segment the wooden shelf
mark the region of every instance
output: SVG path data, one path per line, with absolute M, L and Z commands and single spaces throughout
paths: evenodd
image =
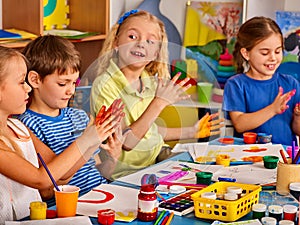
M 66 29 L 77 30 L 85 32 L 96 32 L 100 35 L 91 36 L 78 40 L 70 40 L 75 44 L 76 48 L 80 51 L 82 59 L 82 68 L 81 75 L 96 58 L 97 58 L 107 34 L 109 30 L 109 0 L 69 0 L 69 12 L 68 17 L 70 22 Z M 34 34 L 40 36 L 44 34 L 44 11 L 43 0 L 2 0 L 2 15 L 3 29 L 8 29 L 13 28 L 26 31 Z M 20 40 L 20 41 L 2 44 L 4 46 L 20 49 L 24 48 L 29 41 Z

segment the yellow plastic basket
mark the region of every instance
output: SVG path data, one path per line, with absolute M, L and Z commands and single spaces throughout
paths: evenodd
M 259 199 L 259 193 L 261 190 L 261 186 L 255 185 L 244 184 L 229 182 L 217 182 L 191 195 L 194 202 L 195 214 L 196 217 L 206 219 L 210 219 L 224 221 L 235 221 L 247 214 L 252 210 L 252 205 L 258 203 Z M 243 196 L 237 200 L 233 201 L 208 199 L 206 198 L 201 198 L 201 194 L 205 192 L 213 192 L 217 194 L 224 194 L 228 186 L 235 186 L 239 187 L 243 189 Z

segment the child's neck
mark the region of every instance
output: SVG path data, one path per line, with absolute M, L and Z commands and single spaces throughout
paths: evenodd
M 142 92 L 143 88 L 143 84 L 141 80 L 141 76 L 142 70 L 133 70 L 135 71 L 128 69 L 121 70 L 128 81 L 132 88 L 140 93 Z
M 29 107 L 29 109 L 37 113 L 52 117 L 54 117 L 59 116 L 60 112 L 60 109 L 53 109 L 45 105 L 36 104 L 35 101 L 32 101 Z
M 144 69 L 145 68 L 138 69 L 134 69 L 129 67 L 125 67 L 120 70 L 122 71 L 124 75 L 127 79 L 130 84 L 133 83 L 134 83 L 139 80 L 140 77 L 142 72 Z

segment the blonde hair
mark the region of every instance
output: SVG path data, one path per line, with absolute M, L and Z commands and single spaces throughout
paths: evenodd
M 24 56 L 18 51 L 14 49 L 1 46 L 0 47 L 0 86 L 2 86 L 6 78 L 7 74 L 6 69 L 7 71 L 7 63 L 18 58 L 22 58 L 28 67 L 28 62 Z M 23 153 L 19 146 L 6 134 L 2 131 L 2 127 L 0 124 L 0 150 L 5 151 L 12 151 L 21 156 L 24 157 Z
M 170 75 L 168 67 L 168 41 L 167 36 L 163 22 L 153 15 L 146 11 L 138 11 L 135 13 L 131 14 L 123 20 L 119 25 L 118 21 L 111 29 L 104 43 L 101 51 L 99 55 L 98 64 L 98 75 L 100 75 L 108 69 L 110 59 L 117 57 L 114 53 L 114 43 L 118 35 L 121 26 L 127 23 L 130 23 L 130 19 L 136 17 L 142 17 L 150 21 L 159 25 L 161 37 L 161 45 L 158 57 L 155 61 L 150 62 L 144 69 L 152 76 L 158 74 L 158 77 L 165 78 L 170 78 Z

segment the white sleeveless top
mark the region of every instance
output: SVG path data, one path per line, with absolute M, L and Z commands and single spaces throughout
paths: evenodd
M 24 185 L 14 181 L 1 174 L 0 175 L 0 225 L 4 225 L 6 221 L 18 220 L 23 218 L 29 216 L 30 212 L 29 210 L 30 202 L 35 201 L 42 201 L 38 190 Z M 32 141 L 29 133 L 27 129 L 23 123 L 16 119 L 9 119 L 8 124 L 12 129 L 17 134 L 18 138 L 13 138 L 13 140 L 21 149 L 26 160 L 32 163 L 35 167 L 39 167 L 37 155 Z M 1 151 L 0 156 L 1 158 Z

